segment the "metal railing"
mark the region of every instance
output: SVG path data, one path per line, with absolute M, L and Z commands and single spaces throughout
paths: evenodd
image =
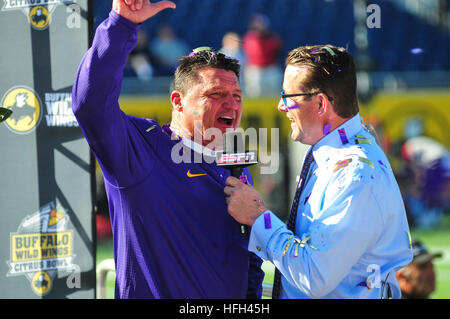
M 115 266 L 114 259 L 105 259 L 97 265 L 97 271 L 96 269 L 97 277 L 97 299 L 106 299 L 106 281 L 108 273 L 111 272 L 115 274 Z M 263 284 L 263 297 L 272 297 L 272 284 Z
M 113 272 L 115 275 L 115 266 L 114 259 L 105 259 L 97 265 L 96 273 L 97 275 L 97 290 L 96 295 L 97 293 L 97 299 L 105 299 L 106 297 L 106 279 L 109 272 Z

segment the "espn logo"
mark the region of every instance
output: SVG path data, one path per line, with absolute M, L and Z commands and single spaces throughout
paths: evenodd
M 249 152 L 237 153 L 225 153 L 221 152 L 217 154 L 217 165 L 246 165 L 257 164 L 257 153 L 254 151 L 247 151 Z

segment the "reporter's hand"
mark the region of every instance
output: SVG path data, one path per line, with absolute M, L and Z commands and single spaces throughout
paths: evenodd
M 158 13 L 163 10 L 169 8 L 175 9 L 176 5 L 171 1 L 160 1 L 156 3 L 152 3 L 148 0 L 113 0 L 112 8 L 116 13 L 129 20 L 137 24 L 141 23 L 145 21 Z
M 242 183 L 240 180 L 231 176 L 226 179 L 226 185 L 224 191 L 227 196 L 226 201 L 228 205 L 228 212 L 233 218 L 241 224 L 252 226 L 254 222 L 263 212 L 267 210 L 260 194 L 250 185 Z

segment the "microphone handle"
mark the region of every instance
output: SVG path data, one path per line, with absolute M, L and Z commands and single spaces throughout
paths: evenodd
M 238 178 L 242 175 L 243 171 L 243 169 L 242 167 L 236 166 L 237 167 L 232 167 L 230 168 L 231 176 Z M 249 235 L 249 228 L 247 225 L 241 224 L 240 227 L 240 232 L 244 237 L 248 237 Z

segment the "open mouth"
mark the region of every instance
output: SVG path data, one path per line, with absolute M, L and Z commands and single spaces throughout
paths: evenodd
M 230 116 L 222 116 L 218 118 L 218 122 L 219 122 L 227 126 L 232 126 L 233 122 L 233 118 Z

